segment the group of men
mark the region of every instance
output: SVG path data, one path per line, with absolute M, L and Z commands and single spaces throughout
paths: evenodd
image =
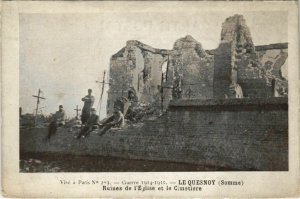
M 124 125 L 124 116 L 120 108 L 121 107 L 115 107 L 113 115 L 110 119 L 105 121 L 101 123 L 99 120 L 99 116 L 98 116 L 95 108 L 93 108 L 94 103 L 95 99 L 92 95 L 92 89 L 88 89 L 88 95 L 87 95 L 81 99 L 84 103 L 81 116 L 81 129 L 79 133 L 76 137 L 78 139 L 87 137 L 90 133 L 91 132 L 97 129 L 101 129 L 100 133 L 98 135 L 102 135 L 110 129 L 110 128 L 115 127 L 122 128 Z M 54 114 L 51 122 L 50 123 L 48 133 L 46 139 L 50 139 L 52 135 L 56 133 L 58 127 L 65 125 L 66 115 L 62 105 L 59 105 L 59 110 Z

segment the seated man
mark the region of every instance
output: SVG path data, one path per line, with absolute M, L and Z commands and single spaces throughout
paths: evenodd
M 124 121 L 124 116 L 120 109 L 116 108 L 114 110 L 113 117 L 113 121 L 110 121 L 101 125 L 102 129 L 103 128 L 99 135 L 100 136 L 104 134 L 106 132 L 111 128 L 114 127 L 120 128 L 124 127 L 125 122 Z
M 120 97 L 122 98 L 118 98 L 114 103 L 114 109 L 116 109 L 120 110 L 123 115 L 125 116 L 130 105 L 130 104 L 129 100 L 125 97 Z
M 98 129 L 99 123 L 99 117 L 96 113 L 96 109 L 95 108 L 91 108 L 91 114 L 86 123 L 86 124 L 80 132 L 78 136 L 75 138 L 80 139 L 82 137 L 84 138 L 89 135 L 89 133 L 96 129 Z
M 63 126 L 61 125 L 65 125 L 65 121 L 66 117 L 65 112 L 62 105 L 59 105 L 59 110 L 54 114 L 51 122 L 49 126 L 48 134 L 46 138 L 46 139 L 50 139 L 50 137 L 56 133 L 58 127 Z

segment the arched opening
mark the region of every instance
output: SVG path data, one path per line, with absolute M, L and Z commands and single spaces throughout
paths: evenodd
M 162 72 L 162 83 L 167 81 L 167 76 L 168 64 L 168 60 L 167 60 L 162 64 L 161 68 Z
M 165 57 L 165 58 L 162 63 L 160 69 L 161 67 L 161 82 L 159 86 L 157 87 L 159 88 L 161 103 L 160 101 L 161 111 L 163 112 L 167 106 L 170 99 L 169 100 L 171 93 L 171 87 L 167 85 L 168 75 L 169 57 Z

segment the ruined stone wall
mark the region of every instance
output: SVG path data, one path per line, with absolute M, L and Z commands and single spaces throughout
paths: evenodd
M 213 88 L 213 98 L 225 98 L 225 96 L 229 96 L 229 87 L 232 81 L 231 78 L 232 67 L 231 66 L 231 43 L 223 43 L 219 45 L 218 49 L 215 50 L 214 55 L 214 67 Z
M 22 152 L 54 152 L 59 154 L 112 156 L 133 159 L 155 160 L 181 162 L 230 168 L 238 170 L 283 171 L 288 171 L 288 111 L 287 98 L 251 99 L 242 99 L 212 100 L 182 100 L 170 102 L 170 106 L 165 115 L 151 118 L 142 123 L 127 127 L 121 130 L 116 130 L 108 132 L 101 137 L 93 133 L 85 139 L 78 140 L 74 138 L 74 132 L 70 132 L 61 128 L 47 143 L 43 139 L 47 134 L 47 129 L 41 130 L 34 129 L 20 130 L 20 148 Z
M 208 99 L 213 97 L 213 84 L 214 62 L 214 56 L 206 53 L 201 44 L 190 36 L 187 36 L 176 41 L 172 50 L 156 49 L 146 45 L 138 41 L 128 41 L 126 46 L 117 53 L 112 56 L 110 66 L 110 81 L 111 85 L 108 94 L 108 99 L 107 112 L 109 116 L 113 109 L 113 102 L 118 98 L 122 96 L 127 96 L 127 90 L 132 89 L 137 93 L 138 101 L 152 104 L 156 106 L 161 106 L 161 95 L 163 99 L 164 108 L 166 108 L 170 100 L 174 98 L 179 98 L 186 99 L 191 98 Z M 168 68 L 163 71 L 163 64 Z
M 283 67 L 287 72 L 287 43 L 254 47 L 250 32 L 242 15 L 234 15 L 234 16 L 227 18 L 222 25 L 221 42 L 218 48 L 213 51 L 215 57 L 214 80 L 214 98 L 237 98 L 241 97 L 258 98 L 266 98 L 274 96 L 287 96 L 287 87 L 288 83 L 286 78 L 282 75 Z
M 242 86 L 245 97 L 258 97 L 287 96 L 288 90 L 287 91 L 288 85 L 286 70 L 287 72 L 287 45 L 281 44 L 283 45 L 278 45 L 275 49 L 274 45 L 266 46 L 258 46 L 254 54 L 250 55 L 245 54 L 241 56 L 238 62 L 238 83 Z
M 176 41 L 173 48 L 173 52 L 170 58 L 170 67 L 173 72 L 174 76 L 173 85 L 174 89 L 173 92 L 179 92 L 175 90 L 179 85 L 180 89 L 180 96 L 177 98 L 188 99 L 196 98 L 201 99 L 208 99 L 213 97 L 213 84 L 214 62 L 214 58 L 210 55 L 205 52 L 200 43 L 195 40 L 189 35 Z M 174 96 L 178 95 L 176 93 Z M 177 83 L 180 82 L 180 85 Z
M 110 87 L 108 93 L 107 115 L 111 115 L 113 110 L 113 105 L 116 100 L 122 96 L 127 97 L 128 95 L 128 91 L 131 90 L 136 93 L 137 97 L 140 102 L 149 103 L 156 102 L 160 91 L 158 87 L 161 83 L 161 72 L 162 74 L 161 66 L 164 62 L 166 60 L 165 56 L 149 46 L 148 46 L 137 41 L 128 41 L 125 47 L 117 53 L 111 57 L 110 64 Z
M 142 85 L 139 92 L 141 93 L 141 97 L 138 99 L 142 102 L 151 103 L 151 104 L 156 102 L 156 101 L 160 99 L 160 92 L 159 87 L 161 84 L 162 68 L 161 68 L 166 58 L 160 54 L 155 54 L 148 51 L 143 51 L 144 56 L 145 68 L 144 66 L 143 78 L 140 80 L 142 81 L 140 85 Z
M 238 72 L 238 82 L 241 86 L 243 90 L 243 93 L 244 97 L 257 98 L 265 98 L 272 97 L 273 93 L 271 84 L 272 83 L 267 81 L 269 80 L 265 77 L 263 68 L 257 58 L 256 54 L 243 54 L 245 55 L 240 55 L 239 59 L 237 60 Z
M 286 43 L 282 43 L 278 44 L 274 44 L 262 46 L 258 46 L 254 49 L 256 49 L 256 53 L 261 64 L 264 70 L 265 77 L 267 78 L 268 83 L 272 83 L 272 79 L 276 80 L 275 83 L 276 96 L 287 96 L 288 94 L 288 59 L 287 61 L 288 55 L 288 44 Z
M 138 41 L 128 41 L 126 47 L 112 57 L 111 62 L 111 78 L 118 86 L 111 86 L 109 91 L 108 104 L 108 112 L 112 111 L 111 106 L 117 95 L 120 96 L 120 88 L 121 86 L 126 97 L 127 91 L 130 87 L 137 93 L 139 102 L 151 103 L 156 106 L 160 106 L 163 95 L 164 109 L 166 109 L 170 100 L 175 99 L 210 99 L 215 98 L 219 99 L 232 98 L 263 98 L 288 96 L 287 67 L 288 46 L 287 43 L 277 44 L 273 44 L 262 46 L 254 46 L 250 31 L 242 15 L 234 15 L 226 19 L 222 25 L 221 40 L 218 48 L 213 50 L 204 50 L 199 42 L 189 35 L 179 39 L 175 42 L 172 50 L 156 49 L 146 45 Z M 118 73 L 123 73 L 125 67 L 128 78 L 124 81 L 121 81 L 120 75 L 113 76 Z M 163 72 L 162 65 L 167 64 L 167 71 Z M 119 72 L 120 64 L 122 69 Z
M 123 95 L 124 95 L 125 85 L 127 84 L 120 83 L 127 80 L 128 78 L 126 75 L 127 58 L 125 57 L 116 57 L 111 59 L 110 64 L 109 79 L 110 87 L 108 93 L 107 108 L 107 114 L 109 115 L 112 113 L 114 105 L 114 101 Z
M 234 15 L 234 16 L 227 18 L 222 25 L 221 37 L 221 41 L 219 47 L 215 51 L 215 63 L 214 90 L 214 98 L 242 98 L 244 94 L 239 84 L 240 75 L 238 71 L 241 65 L 241 59 L 243 55 L 247 56 L 251 56 L 254 52 L 254 47 L 249 28 L 248 27 L 242 15 Z

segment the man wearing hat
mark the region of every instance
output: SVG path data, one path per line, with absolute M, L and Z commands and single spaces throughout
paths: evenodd
M 91 108 L 90 113 L 91 111 L 91 114 L 87 121 L 85 126 L 84 127 L 80 132 L 79 135 L 75 138 L 80 139 L 82 137 L 84 138 L 89 135 L 90 132 L 96 129 L 98 129 L 99 121 L 99 117 L 96 113 L 96 109 L 95 108 Z
M 65 123 L 66 115 L 62 105 L 59 105 L 59 110 L 54 114 L 51 122 L 49 126 L 48 134 L 46 138 L 49 139 L 50 139 L 50 137 L 56 133 L 58 127 L 65 125 Z
M 82 99 L 83 103 L 84 101 L 84 105 L 82 111 L 81 118 L 82 124 L 85 124 L 89 118 L 90 117 L 90 113 L 92 106 L 93 108 L 94 101 L 95 99 L 93 95 L 92 97 L 92 89 L 88 89 L 88 95 L 87 95 L 83 98 Z

